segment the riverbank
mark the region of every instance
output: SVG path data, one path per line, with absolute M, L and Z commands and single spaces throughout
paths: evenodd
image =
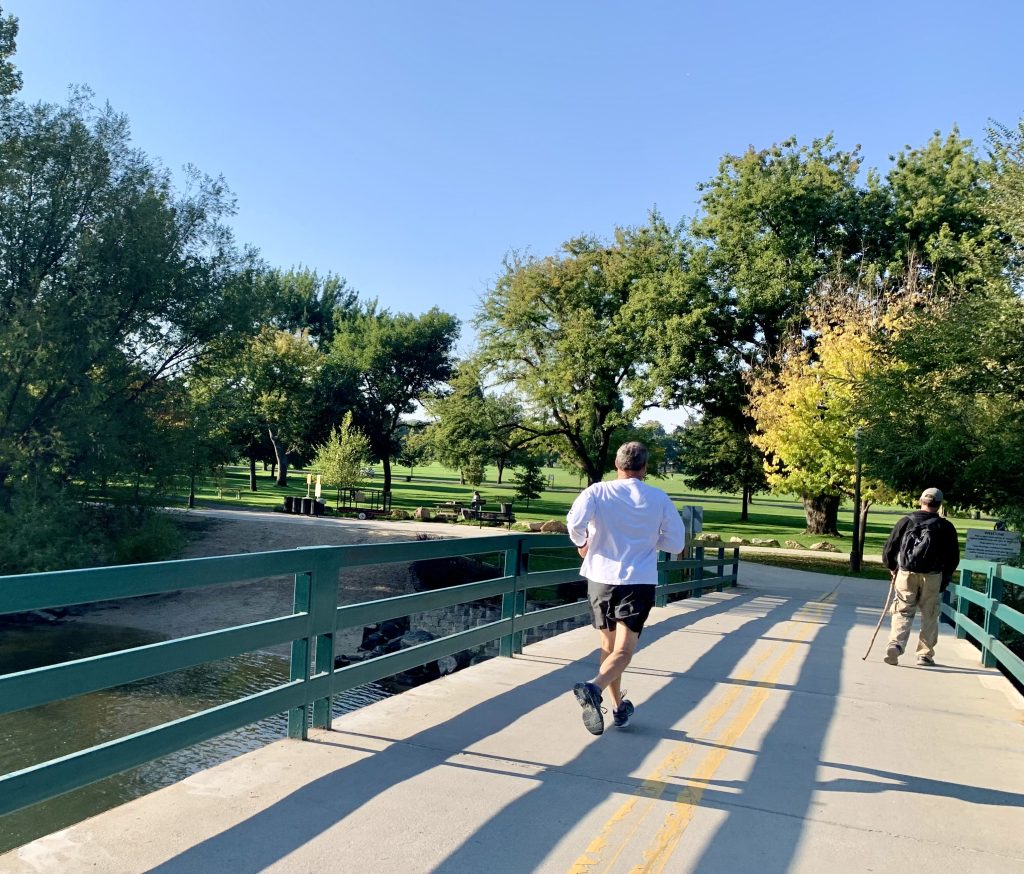
M 472 537 L 505 533 L 498 529 L 481 529 L 447 525 L 304 518 L 271 513 L 198 510 L 186 512 L 183 524 L 189 542 L 180 559 L 263 552 L 307 547 L 408 541 L 427 537 Z M 149 631 L 176 638 L 286 615 L 291 612 L 294 580 L 288 575 L 220 586 L 112 601 L 73 610 L 63 621 L 92 623 Z M 338 604 L 350 604 L 408 594 L 417 590 L 417 578 L 408 563 L 346 569 L 339 583 Z M 339 634 L 338 652 L 354 652 L 361 642 L 362 629 L 349 629 Z M 269 650 L 287 656 L 286 645 Z

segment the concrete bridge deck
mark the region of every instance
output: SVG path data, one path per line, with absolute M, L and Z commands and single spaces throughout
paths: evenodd
M 624 683 L 638 708 L 631 726 L 595 737 L 585 732 L 570 688 L 593 673 L 595 634 L 584 628 L 532 646 L 519 658 L 496 659 L 347 715 L 306 743 L 283 740 L 1 856 L 0 872 L 161 872 L 458 872 L 787 872 L 933 870 L 1017 874 L 1024 870 L 1024 703 L 1005 678 L 979 666 L 977 651 L 944 628 L 933 668 L 884 665 L 884 627 L 869 661 L 861 661 L 885 594 L 881 583 L 742 564 L 740 588 L 656 610 Z

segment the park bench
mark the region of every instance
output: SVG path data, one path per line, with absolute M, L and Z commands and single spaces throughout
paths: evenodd
M 515 520 L 511 504 L 501 503 L 499 511 L 487 511 L 479 509 L 475 511 L 475 517 L 481 526 L 485 522 L 490 523 L 505 524 L 510 529 L 511 525 Z

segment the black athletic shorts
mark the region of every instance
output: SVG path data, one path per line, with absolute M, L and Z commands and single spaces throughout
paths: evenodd
M 592 614 L 592 625 L 598 629 L 613 630 L 617 622 L 622 622 L 628 629 L 640 634 L 654 604 L 656 586 L 652 584 L 619 584 L 611 585 L 588 580 L 588 593 Z

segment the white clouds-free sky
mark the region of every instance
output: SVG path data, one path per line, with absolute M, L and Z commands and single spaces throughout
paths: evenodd
M 420 312 L 436 304 L 468 322 L 511 248 L 545 256 L 577 233 L 608 237 L 616 225 L 640 224 L 655 205 L 672 222 L 697 210 L 696 184 L 713 176 L 721 156 L 797 136 L 802 143 L 831 132 L 844 149 L 860 143 L 868 165 L 886 169 L 889 155 L 954 125 L 981 144 L 988 119 L 1014 124 L 1024 111 L 1019 39 L 1024 30 L 1024 5 L 1015 0 L 974 3 L 910 0 L 848 4 L 747 0 L 644 2 L 395 0 L 391 2 L 228 0 L 0 0 L 3 10 L 20 18 L 16 63 L 23 72 L 25 100 L 64 101 L 70 84 L 84 84 L 130 118 L 135 144 L 172 170 L 191 162 L 204 172 L 225 177 L 239 204 L 233 223 L 239 241 L 253 244 L 275 266 L 303 265 L 342 275 L 361 293 L 396 311 Z M 472 328 L 465 326 L 462 347 L 471 346 Z

